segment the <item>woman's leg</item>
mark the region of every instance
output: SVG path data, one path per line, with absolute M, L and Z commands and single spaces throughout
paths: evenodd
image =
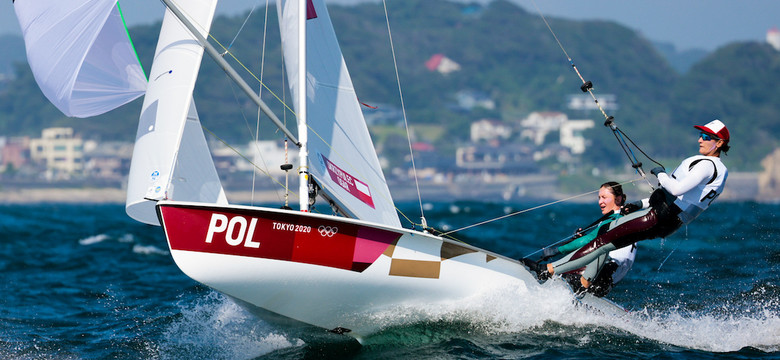
M 617 221 L 621 222 L 608 232 L 598 236 L 592 241 L 574 252 L 570 255 L 548 265 L 548 269 L 552 273 L 563 273 L 583 267 L 594 261 L 599 257 L 606 254 L 611 251 L 631 244 L 640 240 L 650 239 L 655 237 L 656 233 L 652 228 L 659 223 L 655 210 L 651 208 L 636 212 Z

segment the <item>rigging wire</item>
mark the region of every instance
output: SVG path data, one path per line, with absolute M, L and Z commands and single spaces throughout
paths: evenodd
M 252 135 L 253 144 L 255 148 L 255 152 L 260 157 L 260 161 L 264 170 L 263 173 L 270 177 L 270 170 L 268 170 L 268 165 L 258 145 L 260 124 L 260 116 L 261 112 L 258 108 L 258 112 L 255 129 L 253 132 L 247 117 L 242 109 L 241 112 L 248 133 Z M 266 0 L 266 20 L 264 28 L 264 34 L 261 45 L 260 76 L 260 80 L 262 81 L 264 70 L 265 42 L 265 37 L 267 26 L 267 16 L 268 0 Z M 252 183 L 250 195 L 250 204 L 254 205 L 255 200 L 256 171 L 252 171 Z M 237 103 L 240 103 L 233 81 L 228 81 Z M 248 20 L 252 14 L 251 10 L 246 20 L 245 18 L 244 25 Z M 258 92 L 258 96 L 262 96 L 262 88 L 261 86 Z M 251 164 L 255 167 L 259 166 L 252 161 Z M 234 42 L 237 37 L 238 33 L 234 38 Z M 277 192 L 277 197 L 280 197 Z
M 424 208 L 422 203 L 418 177 L 415 163 L 413 150 L 405 106 L 398 68 L 396 55 L 393 42 L 392 35 L 387 8 L 386 0 L 382 0 L 383 3 L 388 34 L 395 72 L 399 94 L 401 104 L 401 108 L 408 141 L 410 155 L 412 167 L 420 209 L 421 219 L 421 224 L 424 230 L 428 228 L 424 213 Z
M 262 81 L 263 75 L 268 18 L 268 0 L 266 0 L 265 18 L 264 25 L 261 66 L 260 78 L 256 75 L 238 58 L 229 50 L 232 46 L 252 15 L 257 5 L 255 4 L 230 44 L 226 47 L 210 32 L 207 33 L 209 39 L 213 40 L 223 51 L 221 56 L 229 55 L 247 73 L 261 85 L 261 87 L 258 92 L 258 96 L 262 95 L 263 88 L 277 100 L 285 109 L 292 110 L 283 98 L 281 98 Z M 265 168 L 264 170 L 247 157 L 247 156 L 211 131 L 204 126 L 201 127 L 213 136 L 236 154 L 243 158 L 257 170 L 261 172 L 271 180 L 285 189 L 285 197 L 289 197 L 290 193 L 297 195 L 294 191 L 292 193 L 286 184 L 282 184 L 267 171 L 267 166 L 261 155 Z M 252 190 L 251 201 L 254 203 L 256 173 L 253 170 Z M 257 147 L 257 140 L 259 136 L 259 128 L 260 110 L 258 110 L 258 121 L 256 125 L 255 138 L 255 144 Z M 244 119 L 250 133 L 252 133 L 245 115 Z M 199 24 L 195 24 L 202 29 L 205 28 Z M 235 89 L 232 89 L 234 93 L 235 97 Z
M 289 202 L 288 202 L 290 194 L 289 187 L 289 169 L 286 169 L 286 167 L 289 163 L 288 158 L 288 149 L 287 151 L 288 140 L 285 135 L 285 201 L 285 207 L 288 207 Z M 284 52 L 280 50 L 280 78 L 282 87 L 280 88 L 285 89 L 287 85 L 286 82 L 285 71 Z M 282 120 L 285 127 L 287 126 L 287 112 L 284 108 L 282 111 Z M 286 92 L 282 90 L 282 102 L 286 105 Z M 276 132 L 277 134 L 279 130 L 277 128 Z M 312 208 L 309 209 L 311 212 Z
M 614 122 L 614 117 L 607 114 L 597 99 L 593 90 L 593 85 L 591 81 L 586 81 L 572 59 L 569 55 L 562 43 L 542 12 L 539 8 L 535 0 L 531 0 L 537 12 L 550 32 L 569 62 L 572 68 L 582 82 L 580 89 L 590 95 L 599 110 L 605 118 L 604 125 L 610 128 L 615 136 L 621 147 L 626 154 L 632 166 L 640 176 L 644 178 L 652 188 L 654 187 L 647 177 L 642 168 L 642 164 L 636 157 L 623 137 L 628 138 L 632 145 L 650 160 L 658 165 L 663 166 L 650 157 L 643 151 L 621 130 L 617 126 Z
M 653 187 L 642 168 L 642 163 L 637 158 L 632 149 L 628 144 L 626 140 L 635 148 L 655 164 L 662 165 L 649 156 L 626 134 L 615 125 L 613 117 L 607 114 L 595 95 L 592 82 L 586 81 L 554 31 L 534 0 L 531 0 L 539 15 L 550 32 L 561 50 L 564 54 L 578 77 L 582 81 L 581 90 L 588 93 L 605 119 L 604 125 L 611 129 L 618 142 L 630 161 L 632 166 L 638 174 L 640 178 L 623 183 L 631 183 L 644 180 L 652 187 Z M 489 223 L 535 210 L 558 203 L 567 201 L 597 192 L 598 190 L 597 190 L 555 201 L 535 207 L 516 212 L 492 219 L 477 223 L 458 229 L 442 233 L 442 235 L 446 235 Z
M 233 45 L 237 38 L 244 28 L 254 11 L 257 5 L 257 3 L 255 3 L 247 16 L 239 29 L 225 50 L 225 51 L 222 55 L 224 56 L 229 50 Z M 267 15 L 268 2 L 267 0 L 266 1 L 266 13 Z
M 220 137 L 218 135 L 202 124 L 201 123 L 201 128 L 220 142 L 254 167 L 255 169 L 260 171 L 270 178 L 274 182 L 281 186 L 281 187 L 286 188 L 285 185 L 280 182 L 270 175 L 270 173 L 258 166 L 250 159 L 244 154 L 229 143 Z M 297 193 L 291 192 L 295 195 Z
M 421 214 L 422 224 L 417 224 L 410 220 L 401 210 L 396 207 L 396 210 L 413 225 L 422 225 L 424 229 L 428 228 L 425 220 L 419 186 L 413 154 L 408 128 L 408 124 L 400 82 L 400 77 L 398 73 L 397 59 L 395 54 L 386 3 L 385 0 L 383 0 L 386 20 L 394 64 L 404 120 L 407 131 L 407 137 L 412 158 L 412 162 Z M 230 47 L 226 47 L 209 32 L 207 36 L 225 51 L 223 54 L 229 54 L 244 70 L 266 89 L 269 93 L 275 97 L 284 108 L 294 114 L 296 113 L 289 105 L 272 90 L 232 53 L 228 51 Z M 586 193 L 559 200 L 543 205 L 479 223 L 468 226 L 463 228 L 441 233 L 441 236 L 447 236 L 453 233 L 484 224 L 506 218 L 562 202 L 570 200 L 593 193 L 593 192 Z M 585 82 L 579 71 L 574 64 L 563 46 L 537 7 L 537 10 L 547 26 L 555 38 L 562 50 L 572 64 L 572 66 L 580 78 L 584 83 L 582 88 L 591 94 L 602 113 L 608 120 L 612 117 L 607 116 L 590 88 L 585 89 L 589 82 Z M 275 179 L 266 171 L 257 166 L 243 154 L 204 126 L 204 129 L 251 164 L 289 192 L 289 188 Z M 614 129 L 627 138 L 642 153 L 647 156 L 638 146 L 619 129 Z M 325 140 L 310 127 L 308 128 L 324 141 Z M 640 179 L 629 181 L 634 182 Z M 324 142 L 329 146 L 331 145 Z M 644 174 L 641 174 L 644 178 Z
M 286 92 L 282 91 L 282 98 L 271 89 L 238 58 L 231 52 L 226 51 L 225 54 L 229 55 L 240 67 L 254 79 L 279 102 L 284 109 L 283 113 L 284 123 L 286 125 L 286 117 L 288 110 L 293 116 L 297 116 L 295 110 L 285 101 Z M 316 136 L 327 146 L 332 150 L 334 150 L 329 142 L 328 142 L 313 129 L 311 125 L 307 125 L 308 129 Z M 228 49 L 215 37 L 210 33 L 208 33 L 208 37 L 224 50 Z M 275 182 L 283 187 L 289 192 L 290 189 L 285 186 L 275 179 L 271 177 L 269 173 L 261 169 L 261 171 Z M 410 222 L 413 226 L 417 224 L 409 219 L 398 207 L 394 205 L 395 210 Z M 259 169 L 255 164 L 248 160 L 245 155 L 242 154 L 235 149 L 231 147 L 231 149 L 245 159 L 246 159 L 254 166 Z M 283 80 L 282 81 L 284 89 L 284 75 L 282 75 Z M 224 143 L 227 145 L 226 141 L 220 139 Z M 292 191 L 293 196 L 297 194 Z M 419 194 L 419 185 L 418 187 L 418 196 Z
M 559 203 L 568 201 L 588 195 L 598 193 L 599 189 L 561 199 L 546 203 L 541 205 L 518 211 L 498 217 L 480 222 L 454 230 L 448 231 L 442 234 L 447 235 L 453 233 L 458 232 L 478 226 L 515 216 L 521 214 L 536 210 L 553 205 Z M 631 183 L 643 180 L 641 177 L 636 179 L 632 180 L 621 183 L 621 185 Z
M 228 55 L 247 73 L 254 79 L 270 94 L 279 102 L 284 109 L 283 111 L 284 123 L 286 126 L 286 116 L 288 110 L 295 117 L 296 113 L 285 100 L 286 92 L 282 91 L 282 98 L 271 89 L 238 58 L 224 45 L 211 33 L 207 32 L 208 38 L 223 50 L 223 56 Z M 264 174 L 274 182 L 286 190 L 285 196 L 289 195 L 298 196 L 296 192 L 290 190 L 286 185 L 281 183 L 275 178 L 271 176 L 269 172 L 259 167 L 250 159 L 247 156 L 210 130 L 201 124 L 203 129 L 224 145 L 249 163 L 256 169 Z M 308 128 L 311 132 L 322 140 L 327 146 L 333 150 L 332 146 L 309 125 Z M 413 225 L 419 225 L 409 219 L 398 207 L 394 205 L 395 210 L 401 214 L 405 218 Z M 282 83 L 284 89 L 284 75 L 282 70 Z M 194 25 L 204 29 L 199 23 Z M 418 187 L 418 198 L 419 196 L 419 185 Z M 283 60 L 281 65 L 284 67 Z
M 266 0 L 263 30 L 263 35 L 261 43 L 260 75 L 260 80 L 262 83 L 264 72 L 265 58 L 268 17 L 268 0 Z M 261 113 L 262 113 L 260 109 L 258 109 L 254 138 L 255 151 L 259 154 L 261 154 L 259 147 L 259 137 Z M 256 172 L 253 170 L 252 175 L 251 202 L 251 205 L 254 205 L 254 201 L 256 180 Z M 254 11 L 255 7 L 253 7 L 238 32 L 240 33 L 247 21 Z M 262 98 L 263 87 L 258 88 L 258 97 Z M 285 154 L 286 156 L 287 143 L 285 140 Z M 231 43 L 228 48 L 233 45 Z M 288 185 L 286 181 L 286 186 Z
M 680 240 L 677 244 L 670 252 L 661 262 L 656 270 L 656 272 L 660 272 L 661 269 L 666 262 L 671 256 L 679 247 L 682 243 L 682 240 Z M 684 237 L 683 240 L 685 239 Z

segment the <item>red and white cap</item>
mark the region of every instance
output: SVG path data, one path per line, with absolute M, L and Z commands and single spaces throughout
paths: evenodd
M 729 131 L 725 125 L 720 120 L 716 119 L 703 126 L 697 125 L 693 127 L 699 130 L 711 134 L 720 139 L 724 140 L 725 142 L 729 142 L 730 138 Z

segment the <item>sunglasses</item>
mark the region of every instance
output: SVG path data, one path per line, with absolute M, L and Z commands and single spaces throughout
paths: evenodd
M 717 140 L 721 140 L 720 139 L 710 134 L 703 132 L 701 132 L 700 135 L 703 141 Z

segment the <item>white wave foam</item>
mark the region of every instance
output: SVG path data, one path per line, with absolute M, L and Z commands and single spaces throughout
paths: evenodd
M 166 342 L 155 347 L 162 359 L 201 358 L 214 358 L 247 359 L 254 358 L 276 350 L 303 345 L 303 341 L 277 333 L 268 325 L 226 297 L 213 291 L 201 301 L 191 304 L 182 305 L 181 318 L 170 324 L 165 334 Z
M 94 235 L 80 240 L 78 241 L 80 245 L 85 245 L 83 246 L 91 245 L 102 242 L 110 238 L 108 235 L 104 234 L 97 234 L 99 235 Z
M 527 287 L 521 283 L 511 282 L 496 285 L 492 290 L 483 292 L 466 299 L 458 301 L 398 306 L 369 316 L 370 320 L 384 329 L 415 324 L 421 322 L 469 323 L 469 331 L 477 331 L 488 334 L 521 332 L 542 325 L 549 320 L 557 321 L 563 323 L 570 322 L 571 314 L 576 308 L 572 301 L 572 295 L 565 285 L 558 283 Z M 367 342 L 373 342 L 370 337 Z
M 715 352 L 728 352 L 737 351 L 746 347 L 752 347 L 769 352 L 780 351 L 780 314 L 774 310 L 770 310 L 768 304 L 754 304 L 751 309 L 741 310 L 729 310 L 726 315 L 719 310 L 717 314 L 710 312 L 702 311 L 690 313 L 677 309 L 673 309 L 651 313 L 644 311 L 632 314 L 630 321 L 614 322 L 612 325 L 640 336 L 658 341 L 683 347 Z
M 164 250 L 152 245 L 144 246 L 145 245 L 135 244 L 132 250 L 134 253 L 146 255 L 168 255 L 169 253 L 168 251 Z
M 602 314 L 573 304 L 571 293 L 564 284 L 549 282 L 541 286 L 531 286 L 527 289 L 521 286 L 506 286 L 481 293 L 463 301 L 399 307 L 372 316 L 383 328 L 410 325 L 423 320 L 427 322 L 469 322 L 469 331 L 479 331 L 485 334 L 513 334 L 541 329 L 548 321 L 568 326 L 610 329 L 616 328 L 643 338 L 686 348 L 715 352 L 732 352 L 747 347 L 754 347 L 763 351 L 772 352 L 780 350 L 780 315 L 777 304 L 757 304 L 741 307 L 746 310 L 725 312 L 719 308 L 721 315 L 710 312 L 686 313 L 678 309 L 666 309 L 650 313 L 646 311 L 632 312 L 619 317 Z M 588 343 L 589 339 L 583 338 L 577 341 Z M 588 333 L 577 336 L 588 337 Z
M 122 243 L 129 243 L 134 242 L 134 238 L 133 234 L 127 233 L 123 235 L 117 240 Z

